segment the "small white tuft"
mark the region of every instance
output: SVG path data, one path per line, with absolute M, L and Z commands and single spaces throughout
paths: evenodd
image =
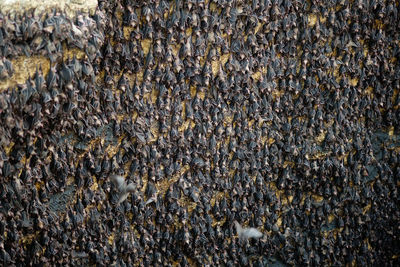
M 238 235 L 240 240 L 243 241 L 252 238 L 257 239 L 262 237 L 263 235 L 260 231 L 255 228 L 249 227 L 251 228 L 243 228 L 235 219 L 234 223 L 236 228 L 236 231 Z
M 132 183 L 131 182 L 128 186 L 127 184 L 124 177 L 123 177 L 119 175 L 114 175 L 110 176 L 110 178 L 111 180 L 118 189 L 119 193 L 119 199 L 117 203 L 117 206 L 121 203 L 126 200 L 130 193 L 134 192 L 136 190 L 136 186 Z

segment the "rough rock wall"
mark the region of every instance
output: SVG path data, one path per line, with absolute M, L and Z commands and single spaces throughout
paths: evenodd
M 79 13 L 74 15 L 56 9 L 47 13 L 30 11 L 20 14 L 5 9 L 0 20 L 0 255 L 3 265 L 35 263 L 167 265 L 249 265 L 262 266 L 273 262 L 292 265 L 351 264 L 364 265 L 397 264 L 399 255 L 399 114 L 399 4 L 395 1 L 255 1 L 250 2 L 238 1 L 147 1 L 100 1 L 91 14 Z M 112 174 L 121 174 L 136 185 L 137 190 L 117 207 L 118 193 L 108 178 Z M 260 229 L 265 235 L 259 240 L 240 244 L 233 227 L 233 220 Z

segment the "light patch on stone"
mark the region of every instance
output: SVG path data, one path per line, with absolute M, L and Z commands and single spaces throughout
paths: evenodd
M 0 81 L 0 91 L 15 87 L 19 84 L 25 84 L 29 77 L 33 77 L 37 68 L 41 67 L 43 75 L 44 73 L 46 76 L 50 68 L 50 61 L 48 58 L 41 56 L 33 56 L 29 57 L 19 57 L 14 60 L 11 60 L 14 70 L 15 71 L 13 75 L 4 81 Z
M 150 39 L 145 39 L 141 41 L 141 44 L 143 51 L 144 54 L 147 55 L 149 51 L 152 40 Z
M 211 62 L 212 68 L 212 73 L 215 77 L 216 76 L 219 70 L 220 62 L 219 60 L 215 60 Z
M 310 14 L 308 17 L 308 23 L 309 21 L 308 26 L 311 27 L 312 27 L 316 24 L 318 16 L 315 14 Z
M 350 84 L 353 86 L 357 86 L 359 80 L 356 78 L 352 79 L 350 79 Z
M 324 199 L 323 197 L 315 194 L 310 195 L 312 196 L 313 200 L 317 203 L 321 203 Z
M 14 14 L 18 13 L 21 14 L 28 10 L 34 9 L 36 14 L 40 14 L 46 11 L 50 11 L 54 8 L 65 11 L 69 15 L 75 15 L 75 11 L 80 11 L 89 13 L 93 14 L 98 4 L 96 0 L 60 0 L 56 1 L 52 0 L 0 0 L 0 9 L 3 14 Z
M 85 56 L 86 55 L 84 51 L 83 51 L 78 48 L 72 48 L 68 49 L 65 44 L 65 46 L 63 54 L 63 60 L 66 61 L 69 59 L 72 59 L 74 56 L 79 60 L 83 59 Z
M 254 80 L 258 81 L 259 80 L 261 76 L 261 72 L 259 71 L 258 71 L 252 74 L 253 81 Z

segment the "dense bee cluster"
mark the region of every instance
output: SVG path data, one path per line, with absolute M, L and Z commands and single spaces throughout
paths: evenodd
M 0 84 L 27 70 L 13 68 L 13 63 L 24 57 L 45 57 L 50 66 L 48 71 L 39 66 L 27 82 L 0 90 L 0 260 L 5 266 L 43 263 L 81 265 L 213 265 L 243 265 L 264 266 L 272 263 L 294 265 L 397 265 L 400 254 L 399 236 L 400 118 L 400 46 L 399 3 L 393 0 L 317 1 L 282 0 L 224 1 L 164 1 L 100 1 L 94 15 L 78 14 L 72 19 L 57 10 L 42 16 L 31 12 L 16 16 L 0 15 Z M 261 230 L 264 235 L 261 239 L 239 242 L 233 221 Z M 75 56 L 65 56 L 68 49 L 75 49 Z M 110 176 L 123 186 L 116 189 Z

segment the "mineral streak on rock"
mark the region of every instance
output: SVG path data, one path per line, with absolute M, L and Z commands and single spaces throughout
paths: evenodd
M 27 11 L 34 10 L 36 14 L 41 14 L 45 12 L 49 12 L 50 10 L 55 9 L 62 10 L 72 17 L 79 11 L 85 12 L 93 14 L 97 6 L 97 0 L 55 0 L 57 1 L 49 0 L 0 0 L 0 9 L 2 14 L 6 14 L 15 15 L 22 14 Z

